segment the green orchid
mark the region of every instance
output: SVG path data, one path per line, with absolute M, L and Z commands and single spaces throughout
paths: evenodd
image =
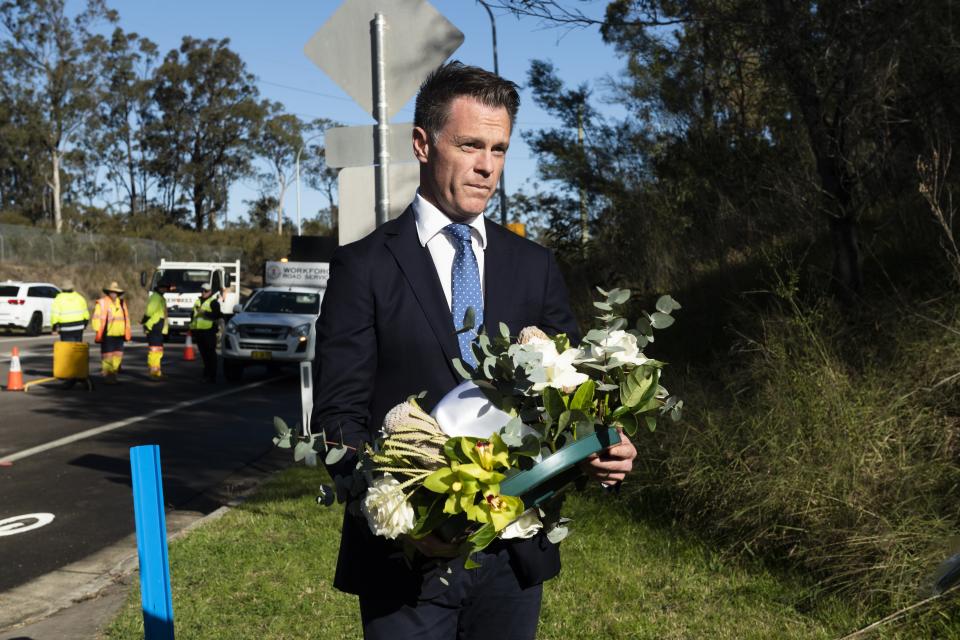
M 505 476 L 499 473 L 487 470 L 476 463 L 470 463 L 464 464 L 453 461 L 450 466 L 436 470 L 423 481 L 423 486 L 433 492 L 448 495 L 443 509 L 444 513 L 457 514 L 465 511 L 473 505 L 477 493 L 482 490 L 489 491 L 499 491 L 499 482 L 503 480 Z
M 499 434 L 493 434 L 489 440 L 480 440 L 472 438 L 461 438 L 461 449 L 469 460 L 488 471 L 492 471 L 496 468 L 510 468 L 509 449 L 502 439 Z
M 465 509 L 468 519 L 478 522 L 491 524 L 498 533 L 516 519 L 520 517 L 524 510 L 522 499 L 512 496 L 500 495 L 498 490 L 485 493 L 481 501 Z

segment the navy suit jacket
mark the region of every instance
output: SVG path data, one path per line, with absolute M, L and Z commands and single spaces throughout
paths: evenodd
M 429 251 L 420 244 L 412 207 L 399 217 L 384 224 L 363 239 L 339 248 L 332 259 L 330 277 L 317 326 L 317 377 L 313 432 L 324 430 L 328 437 L 358 448 L 373 440 L 386 413 L 395 405 L 420 392 L 428 393 L 421 403 L 427 411 L 462 380 L 451 364 L 460 355 L 454 323 Z M 566 332 L 576 342 L 577 327 L 563 279 L 551 252 L 487 219 L 484 276 L 484 322 L 488 335 L 499 335 L 499 322 L 506 323 L 514 336 L 525 326 L 537 326 L 549 333 Z M 404 559 L 400 544 L 374 536 L 364 520 L 345 515 L 334 586 L 350 593 L 374 595 L 384 590 L 418 596 L 423 576 Z M 515 571 L 523 586 L 534 585 L 556 575 L 560 569 L 558 548 L 541 536 L 507 544 Z M 353 455 L 328 468 L 332 475 L 348 474 L 357 462 Z

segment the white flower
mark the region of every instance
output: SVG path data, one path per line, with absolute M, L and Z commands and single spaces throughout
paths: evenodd
M 503 539 L 519 538 L 524 539 L 533 537 L 536 533 L 542 529 L 543 524 L 539 516 L 538 509 L 532 508 L 522 513 L 519 518 L 508 525 L 501 531 L 500 536 Z
M 415 524 L 416 519 L 414 510 L 399 487 L 400 483 L 388 472 L 382 476 L 375 478 L 368 488 L 362 503 L 361 509 L 373 534 L 389 539 L 393 539 L 412 530 Z
M 610 331 L 608 335 L 600 344 L 589 344 L 589 353 L 585 353 L 584 361 L 600 363 L 607 359 L 606 364 L 616 366 L 630 365 L 637 366 L 644 364 L 648 360 L 640 350 L 635 335 L 622 330 Z
M 571 348 L 559 354 L 554 341 L 535 338 L 523 345 L 512 345 L 509 350 L 515 366 L 522 368 L 533 385 L 533 391 L 541 391 L 547 387 L 554 387 L 569 393 L 588 379 L 587 375 L 577 371 L 573 363 L 582 355 L 580 350 Z

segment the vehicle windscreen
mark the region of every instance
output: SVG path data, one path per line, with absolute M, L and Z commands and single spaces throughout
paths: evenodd
M 0 297 L 10 297 L 19 295 L 20 287 L 17 285 L 11 286 L 7 285 L 5 286 L 0 286 Z
M 154 287 L 161 285 L 174 287 L 174 292 L 181 293 L 199 293 L 201 284 L 210 283 L 210 270 L 167 269 L 156 272 L 152 285 Z
M 319 313 L 319 306 L 320 302 L 319 295 L 315 293 L 304 293 L 273 291 L 260 291 L 249 301 L 244 311 L 249 312 L 272 313 L 305 314 L 315 315 Z

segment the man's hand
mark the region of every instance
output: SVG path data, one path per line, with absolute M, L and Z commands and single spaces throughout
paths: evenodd
M 633 461 L 637 454 L 635 447 L 622 430 L 617 428 L 621 439 L 619 443 L 587 458 L 580 464 L 582 471 L 592 478 L 608 485 L 621 482 L 632 469 Z
M 459 555 L 459 544 L 445 542 L 436 535 L 431 533 L 421 538 L 416 539 L 406 535 L 406 539 L 411 544 L 423 555 L 432 558 L 453 558 Z

